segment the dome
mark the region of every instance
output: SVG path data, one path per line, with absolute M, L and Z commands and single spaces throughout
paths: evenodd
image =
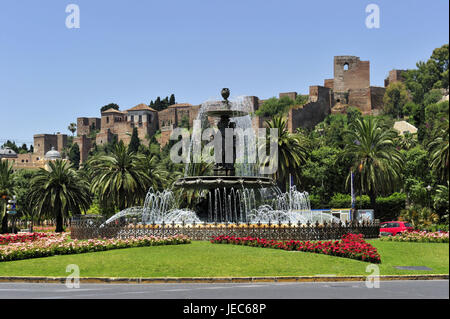
M 61 159 L 61 155 L 58 151 L 57 152 L 53 146 L 52 149 L 45 154 L 45 159 L 48 160 L 52 160 Z
M 3 148 L 5 149 L 0 149 L 0 158 L 16 158 L 17 156 L 16 152 L 10 148 L 8 147 Z

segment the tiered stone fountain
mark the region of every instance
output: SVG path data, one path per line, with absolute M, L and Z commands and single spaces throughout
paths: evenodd
M 151 189 L 148 193 L 143 207 L 132 208 L 119 212 L 104 223 L 106 224 L 123 217 L 137 217 L 143 224 L 164 223 L 259 223 L 298 223 L 330 221 L 338 222 L 338 219 L 328 214 L 311 213 L 307 192 L 298 192 L 294 186 L 286 193 L 282 193 L 270 177 L 260 175 L 253 169 L 236 170 L 236 141 L 233 139 L 233 160 L 227 164 L 225 160 L 225 138 L 222 139 L 221 149 L 222 158 L 215 161 L 212 176 L 192 176 L 189 164 L 186 165 L 185 176 L 175 182 L 172 189 L 156 192 Z M 240 127 L 244 129 L 251 128 L 251 119 L 242 99 L 235 102 L 228 101 L 230 93 L 229 89 L 224 88 L 221 93 L 223 100 L 217 103 L 204 103 L 201 108 L 198 117 L 200 121 L 208 119 L 217 121 L 217 128 L 224 137 L 226 129 Z M 179 195 L 191 191 L 197 191 L 197 199 L 195 204 L 190 207 L 180 209 Z

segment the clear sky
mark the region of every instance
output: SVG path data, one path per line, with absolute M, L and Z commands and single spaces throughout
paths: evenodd
M 99 117 L 99 107 L 114 102 L 124 109 L 175 93 L 177 102 L 197 104 L 212 98 L 218 98 L 221 87 L 230 87 L 232 96 L 249 95 L 267 98 L 289 91 L 307 93 L 309 85 L 323 85 L 323 79 L 333 77 L 333 55 L 355 55 L 371 62 L 371 85 L 381 86 L 390 69 L 413 68 L 418 60 L 427 60 L 434 49 L 449 41 L 449 0 L 420 1 L 416 0 L 292 1 L 282 0 L 173 0 L 155 1 L 133 0 L 0 0 L 0 143 L 8 138 L 20 143 L 31 143 L 33 134 L 61 132 L 71 134 L 66 127 L 80 116 Z M 364 9 L 371 3 L 378 4 L 380 9 L 380 29 L 368 29 L 365 24 L 367 14 Z M 80 29 L 66 28 L 66 6 L 72 3 L 80 7 Z

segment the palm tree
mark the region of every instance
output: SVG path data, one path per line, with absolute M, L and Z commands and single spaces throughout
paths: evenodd
M 439 178 L 443 181 L 449 181 L 449 122 L 446 118 L 438 128 L 435 135 L 435 139 L 429 145 L 430 159 L 431 157 L 430 165 L 432 169 L 438 173 Z
M 13 173 L 12 164 L 7 160 L 0 160 L 0 212 L 2 219 L 2 233 L 8 233 L 8 216 L 6 213 L 6 208 L 7 200 L 13 196 L 13 185 L 14 187 L 13 178 Z
M 35 203 L 37 212 L 40 215 L 47 213 L 56 218 L 56 232 L 63 232 L 63 217 L 69 216 L 69 212 L 75 213 L 89 209 L 91 201 L 89 190 L 89 186 L 86 180 L 81 178 L 71 164 L 66 161 L 60 160 L 48 162 L 49 170 L 41 168 L 36 175 L 31 181 L 29 198 L 31 202 Z
M 76 131 L 77 127 L 76 123 L 70 123 L 68 127 L 68 129 L 71 133 L 72 131 L 73 137 Z
M 155 155 L 148 155 L 143 162 L 143 168 L 146 173 L 149 177 L 148 184 L 146 184 L 146 189 L 149 189 L 151 187 L 156 190 L 161 190 L 170 184 L 170 180 L 172 176 L 168 176 L 170 175 L 166 168 L 160 163 L 158 157 Z
M 369 196 L 372 208 L 375 209 L 376 201 L 376 196 L 380 193 L 385 193 L 393 190 L 400 180 L 403 163 L 403 157 L 399 150 L 395 147 L 395 140 L 397 133 L 392 130 L 386 130 L 381 127 L 377 119 L 371 117 L 363 119 L 356 119 L 345 133 L 346 139 L 346 144 L 342 155 L 350 157 L 353 161 L 352 172 L 358 172 L 355 177 L 356 183 L 359 187 L 361 191 Z M 351 172 L 347 179 L 349 183 Z
M 289 188 L 289 175 L 291 174 L 295 179 L 299 181 L 301 164 L 306 163 L 307 153 L 306 144 L 302 139 L 300 133 L 289 133 L 287 126 L 287 120 L 281 116 L 276 116 L 271 120 L 266 121 L 267 127 L 270 128 L 278 129 L 278 163 L 277 170 L 274 176 L 281 190 L 284 191 Z M 271 159 L 267 159 L 268 162 Z
M 100 202 L 104 204 L 111 204 L 117 207 L 121 210 L 139 203 L 143 202 L 147 190 L 147 186 L 151 184 L 151 180 L 145 168 L 145 156 L 128 151 L 121 140 L 114 148 L 111 154 L 95 156 L 87 162 L 92 178 L 91 190 L 98 195 Z
M 398 141 L 397 140 L 399 147 L 400 147 L 405 150 L 408 150 L 416 146 L 417 142 L 417 136 L 416 134 L 412 134 L 408 132 L 403 132 L 405 133 L 401 136 L 399 136 Z

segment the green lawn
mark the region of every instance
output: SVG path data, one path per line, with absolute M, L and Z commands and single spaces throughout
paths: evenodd
M 65 268 L 69 264 L 77 264 L 80 268 L 80 277 L 213 277 L 228 276 L 288 276 L 333 274 L 338 275 L 369 275 L 365 271 L 369 263 L 343 258 L 303 252 L 293 252 L 264 248 L 217 244 L 195 241 L 190 244 L 123 249 L 74 255 L 66 255 L 7 262 L 0 262 L 0 276 L 66 276 Z M 378 250 L 381 255 L 380 275 L 409 274 L 424 274 L 428 273 L 441 274 L 449 274 L 449 244 L 389 242 L 384 242 L 377 240 L 369 240 Z M 397 269 L 393 266 L 426 266 L 433 269 L 432 271 L 413 271 Z

